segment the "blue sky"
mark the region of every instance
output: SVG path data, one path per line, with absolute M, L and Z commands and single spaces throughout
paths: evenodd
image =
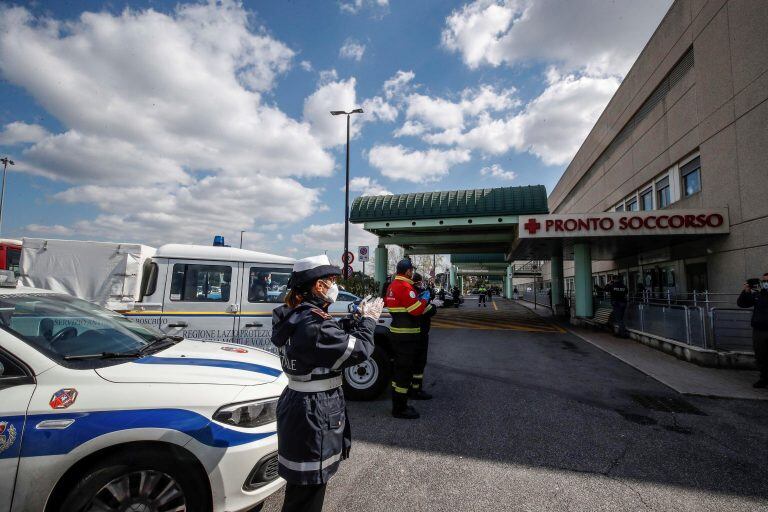
M 297 256 L 320 252 L 339 253 L 343 228 L 344 119 L 329 116 L 328 110 L 364 107 L 367 113 L 354 119 L 351 159 L 354 196 L 367 194 L 544 184 L 549 192 L 669 6 L 670 1 L 544 0 L 409 1 L 365 0 L 323 1 L 298 0 L 196 3 L 93 1 L 2 3 L 0 9 L 0 149 L 18 163 L 9 175 L 1 236 L 28 236 L 141 242 L 156 246 L 166 242 L 207 243 L 219 232 L 234 243 L 243 229 L 247 248 Z M 371 236 L 353 228 L 351 245 L 374 242 Z

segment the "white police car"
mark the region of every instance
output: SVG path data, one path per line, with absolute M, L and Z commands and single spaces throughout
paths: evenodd
M 261 350 L 230 344 L 186 340 L 167 336 L 100 307 L 69 296 L 31 288 L 0 288 L 0 512 L 72 511 L 238 511 L 254 509 L 285 483 L 277 476 L 275 411 L 277 399 L 287 383 L 277 357 Z

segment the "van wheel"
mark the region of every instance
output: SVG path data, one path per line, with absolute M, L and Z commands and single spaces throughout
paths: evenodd
M 193 471 L 171 460 L 141 449 L 124 455 L 99 461 L 85 469 L 83 476 L 78 479 L 57 510 L 61 512 L 115 512 L 129 510 L 133 512 L 206 512 L 211 508 L 206 504 L 207 498 L 204 488 L 207 484 Z
M 372 355 L 368 360 L 358 365 L 346 368 L 343 373 L 344 377 L 344 383 L 343 387 L 345 396 L 351 400 L 372 400 L 380 396 L 389 383 L 391 370 L 391 363 L 387 353 L 380 347 L 376 346 Z

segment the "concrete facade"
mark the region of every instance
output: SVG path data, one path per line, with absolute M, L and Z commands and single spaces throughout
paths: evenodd
M 705 286 L 711 293 L 737 293 L 745 279 L 768 272 L 768 54 L 768 2 L 764 0 L 677 0 L 671 7 L 549 197 L 549 208 L 552 213 L 604 212 L 631 207 L 633 199 L 642 204 L 641 194 L 651 188 L 653 209 L 671 209 L 728 207 L 730 219 L 730 234 L 707 242 L 673 247 L 620 261 L 593 262 L 593 273 L 624 273 L 630 281 L 654 280 L 653 287 L 681 293 Z M 573 261 L 565 261 L 566 292 L 573 274 Z M 700 167 L 697 190 L 695 172 L 686 177 L 682 174 L 696 167 L 696 156 Z M 549 280 L 549 266 L 544 266 L 544 281 Z M 667 193 L 672 203 L 663 205 Z

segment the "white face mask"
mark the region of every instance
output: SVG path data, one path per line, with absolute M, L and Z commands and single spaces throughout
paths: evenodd
M 328 289 L 323 297 L 326 301 L 330 303 L 334 303 L 338 297 L 339 293 L 339 289 L 337 283 L 333 283 Z
M 768 281 L 762 281 L 761 283 L 762 289 L 767 290 L 768 290 Z

